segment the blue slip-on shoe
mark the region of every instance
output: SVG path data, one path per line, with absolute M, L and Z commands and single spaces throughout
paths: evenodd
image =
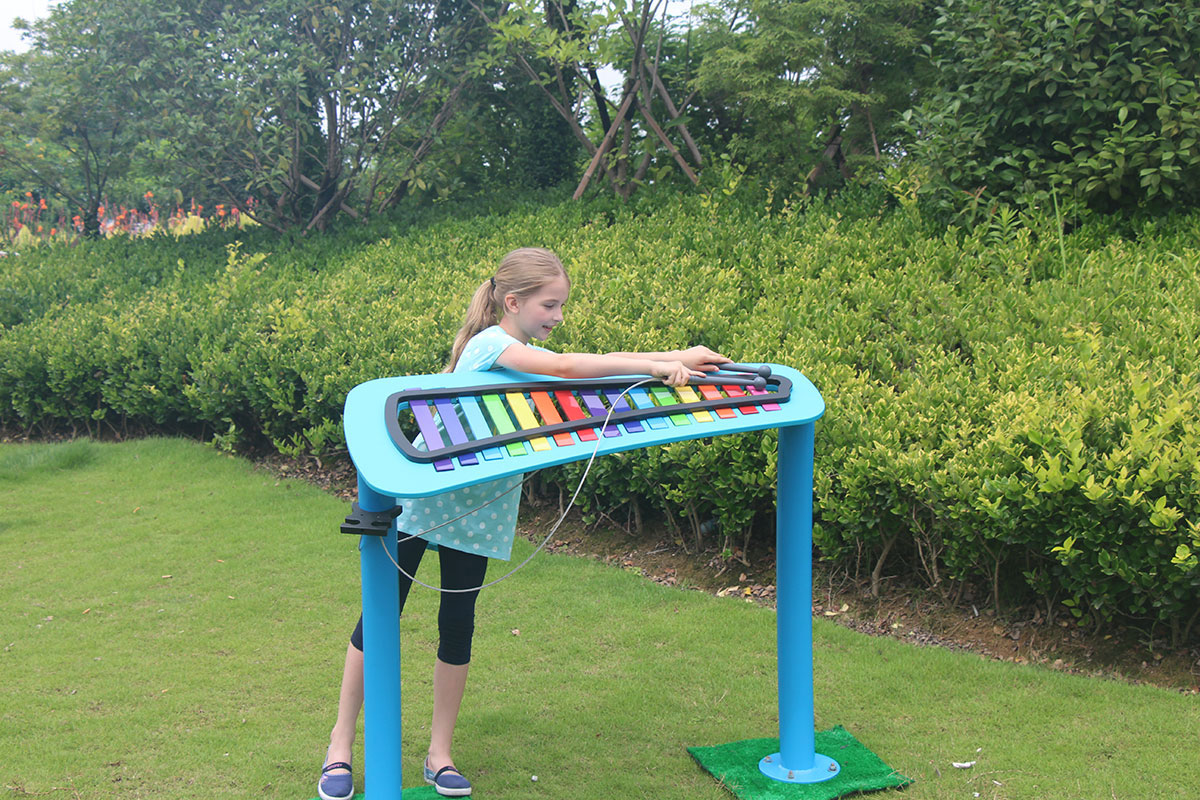
M 469 781 L 453 766 L 444 766 L 435 773 L 429 766 L 426 759 L 424 766 L 424 777 L 426 782 L 433 785 L 437 793 L 442 796 L 457 797 L 469 796 L 473 790 Z
M 350 764 L 343 762 L 335 762 L 324 765 L 318 785 L 318 794 L 321 800 L 350 800 L 354 795 L 353 777 Z M 344 769 L 348 772 L 336 774 L 329 774 L 331 770 Z

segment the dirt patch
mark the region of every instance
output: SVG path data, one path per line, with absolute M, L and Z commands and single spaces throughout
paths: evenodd
M 324 459 L 313 456 L 294 458 L 275 453 L 255 460 L 259 468 L 268 470 L 279 477 L 293 478 L 306 481 L 340 498 L 351 501 L 357 498 L 357 474 L 352 462 L 345 456 L 331 456 Z

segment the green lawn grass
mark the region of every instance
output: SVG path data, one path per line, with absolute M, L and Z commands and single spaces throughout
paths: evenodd
M 305 484 L 277 479 L 203 446 L 174 439 L 112 444 L 0 445 L 0 778 L 5 797 L 311 798 L 333 715 L 345 641 L 358 612 L 356 540 L 336 532 L 346 504 Z M 773 612 L 745 602 L 662 586 L 587 559 L 539 554 L 526 570 L 485 593 L 480 602 L 473 670 L 458 734 L 456 758 L 484 798 L 726 798 L 730 796 L 693 762 L 684 747 L 777 735 Z M 915 783 L 903 792 L 908 798 L 1181 798 L 1200 792 L 1200 705 L 1196 697 L 981 659 L 977 656 L 868 637 L 815 620 L 817 725 L 841 725 Z M 415 786 L 427 732 L 437 596 L 418 587 L 412 595 L 404 633 L 406 783 Z M 436 578 L 436 559 L 429 559 L 422 578 Z

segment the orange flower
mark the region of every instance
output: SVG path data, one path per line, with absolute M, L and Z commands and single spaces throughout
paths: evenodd
M 32 199 L 32 195 L 33 196 L 31 191 L 27 191 L 26 193 L 25 191 L 25 196 Z
M 144 194 L 145 199 L 149 200 L 153 198 L 154 195 L 153 195 L 152 191 L 148 191 Z
M 50 236 L 55 236 L 58 230 L 54 227 L 53 226 L 50 230 Z
M 39 202 L 39 206 L 41 210 L 47 210 L 47 204 L 44 198 L 42 198 Z
M 41 224 L 37 225 L 36 231 L 39 235 L 40 234 L 44 232 L 43 226 Z

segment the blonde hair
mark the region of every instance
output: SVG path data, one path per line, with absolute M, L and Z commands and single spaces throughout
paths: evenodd
M 547 284 L 560 277 L 567 279 L 569 286 L 569 278 L 560 260 L 552 251 L 541 248 L 519 248 L 505 255 L 494 275 L 481 283 L 474 293 L 467 310 L 464 323 L 456 335 L 450 359 L 445 371 L 453 371 L 468 341 L 481 331 L 498 323 L 503 315 L 503 300 L 509 293 L 520 299 L 530 296 Z

